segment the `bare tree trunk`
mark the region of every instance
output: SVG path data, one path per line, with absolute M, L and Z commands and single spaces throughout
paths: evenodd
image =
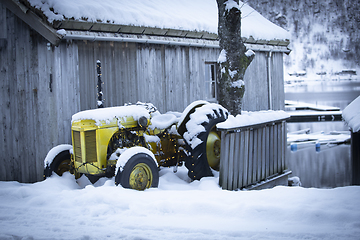
M 218 26 L 218 36 L 219 34 L 221 52 L 218 61 L 219 65 L 220 65 L 218 73 L 218 99 L 220 104 L 229 110 L 230 113 L 235 116 L 241 114 L 242 100 L 245 90 L 244 77 L 247 67 L 248 67 L 256 54 L 252 51 L 246 49 L 241 37 L 241 13 L 239 4 L 239 0 L 217 0 L 219 17 Z

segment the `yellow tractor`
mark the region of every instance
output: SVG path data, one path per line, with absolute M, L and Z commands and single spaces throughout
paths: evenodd
M 183 113 L 173 112 L 162 114 L 150 103 L 137 103 L 118 107 L 102 108 L 84 111 L 74 114 L 72 118 L 72 145 L 60 145 L 50 150 L 44 162 L 44 178 L 49 177 L 53 172 L 61 176 L 65 171 L 69 171 L 77 178 L 84 174 L 94 183 L 101 177 L 115 177 L 116 185 L 120 184 L 126 188 L 141 190 L 158 186 L 160 167 L 180 166 L 185 162 L 189 177 L 193 180 L 198 180 L 206 176 L 212 176 L 211 168 L 215 170 L 219 169 L 221 140 L 216 128 L 217 123 L 225 121 L 228 116 L 228 111 L 220 105 L 203 101 L 195 101 L 186 108 Z

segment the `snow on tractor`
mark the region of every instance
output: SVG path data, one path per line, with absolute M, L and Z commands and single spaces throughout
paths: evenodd
M 225 121 L 228 116 L 228 111 L 220 105 L 203 101 L 196 101 L 188 106 L 183 113 L 173 112 L 162 114 L 150 103 L 138 103 L 134 105 L 127 105 L 118 107 L 102 108 L 84 111 L 74 114 L 72 118 L 72 145 L 60 145 L 50 150 L 44 161 L 44 177 L 50 177 L 53 171 L 60 176 L 67 170 L 78 178 L 84 173 L 93 184 L 101 177 L 115 177 L 115 185 L 121 184 L 125 188 L 141 190 L 158 186 L 160 167 L 167 167 L 174 166 L 175 169 L 184 163 L 188 171 L 188 176 L 193 180 L 198 180 L 206 176 L 213 176 L 211 169 L 219 170 L 221 140 L 215 124 Z

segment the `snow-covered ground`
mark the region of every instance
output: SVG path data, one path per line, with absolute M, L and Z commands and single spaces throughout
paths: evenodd
M 155 189 L 148 189 L 142 192 L 123 188 L 114 184 L 114 179 L 103 178 L 93 185 L 84 176 L 76 181 L 72 175 L 65 173 L 63 177 L 53 176 L 44 181 L 32 184 L 13 182 L 0 182 L 0 240 L 9 239 L 231 239 L 360 239 L 360 186 L 353 186 L 331 189 L 322 189 L 278 186 L 272 189 L 247 191 L 223 191 L 218 185 L 218 176 L 205 178 L 192 182 L 187 176 L 187 168 L 181 167 L 176 174 L 170 169 L 161 169 L 160 174 L 159 187 Z M 199 14 L 198 9 L 204 6 L 205 1 L 197 1 L 198 8 L 192 8 L 195 14 L 185 8 L 188 4 L 175 4 L 176 11 L 169 10 L 166 4 L 155 4 L 161 7 L 159 12 L 152 9 L 154 1 L 148 1 L 146 5 L 140 0 L 118 3 L 114 5 L 115 1 L 81 1 L 29 0 L 32 5 L 42 9 L 49 20 L 60 19 L 64 17 L 79 19 L 94 17 L 94 21 L 100 20 L 124 24 L 145 25 L 160 27 L 217 32 L 217 15 L 215 1 Z M 288 38 L 289 34 L 257 16 L 257 12 L 246 5 L 242 8 L 244 15 L 243 34 L 247 37 L 252 36 L 258 39 Z M 292 54 L 303 55 L 303 46 L 294 41 Z M 285 70 L 285 78 L 289 73 L 302 71 L 300 64 L 294 63 L 292 68 Z M 140 11 L 133 11 L 140 3 L 145 6 Z M 342 65 L 335 61 L 334 66 L 340 66 L 336 71 L 344 70 Z M 173 16 L 174 11 L 179 16 L 185 16 L 187 21 Z M 105 11 L 99 10 L 110 4 L 112 6 Z M 90 4 L 89 8 L 83 8 L 84 4 Z M 313 51 L 314 59 L 317 55 L 318 51 Z M 290 81 L 299 77 L 291 76 Z M 324 77 L 313 72 L 314 76 Z M 119 15 L 119 9 L 125 13 Z M 257 28 L 263 30 L 254 32 Z
M 63 177 L 53 176 L 44 181 L 32 184 L 26 184 L 15 182 L 0 182 L 0 239 L 293 239 L 359 239 L 360 231 L 360 186 L 355 186 L 330 189 L 321 189 L 279 186 L 272 189 L 247 191 L 231 191 L 221 190 L 218 185 L 218 176 L 205 178 L 200 181 L 190 182 L 185 168 L 181 167 L 176 174 L 167 168 L 160 171 L 159 188 L 142 191 L 128 190 L 114 184 L 114 179 L 102 178 L 92 186 L 84 175 L 76 182 L 72 175 L 66 173 Z

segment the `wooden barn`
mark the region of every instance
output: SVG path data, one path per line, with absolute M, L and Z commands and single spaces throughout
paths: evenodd
M 43 161 L 48 151 L 58 144 L 71 143 L 71 116 L 78 111 L 96 108 L 97 90 L 96 60 L 100 60 L 102 64 L 103 93 L 106 107 L 122 105 L 131 102 L 152 102 L 161 112 L 172 111 L 183 111 L 185 107 L 193 101 L 201 99 L 216 102 L 216 75 L 217 61 L 220 51 L 217 36 L 217 8 L 216 1 L 201 0 L 197 1 L 188 0 L 180 6 L 172 6 L 170 2 L 162 0 L 147 1 L 147 7 L 128 6 L 117 8 L 118 4 L 105 5 L 112 0 L 96 1 L 88 1 L 89 6 L 83 6 L 83 10 L 91 7 L 99 9 L 93 12 L 101 13 L 106 8 L 110 8 L 119 16 L 129 16 L 123 19 L 106 19 L 96 16 L 92 19 L 90 15 L 78 16 L 76 12 L 66 11 L 66 6 L 70 1 L 45 1 L 25 0 L 0 0 L 0 73 L 1 139 L 0 180 L 14 180 L 22 182 L 34 182 L 42 179 L 43 171 Z M 256 56 L 247 71 L 245 81 L 246 90 L 243 102 L 243 110 L 284 110 L 283 53 L 289 53 L 287 32 L 268 21 L 248 6 L 244 4 L 242 27 L 249 26 L 249 30 L 242 30 L 247 47 L 255 51 Z M 157 6 L 174 8 L 173 17 L 161 16 L 165 11 L 153 11 Z M 193 28 L 191 24 L 197 21 L 208 21 L 204 24 L 200 23 Z M 150 12 L 155 12 L 158 17 L 150 16 Z M 198 9 L 199 4 L 209 9 Z M 94 3 L 103 2 L 101 8 Z M 140 1 L 130 1 L 129 6 Z

